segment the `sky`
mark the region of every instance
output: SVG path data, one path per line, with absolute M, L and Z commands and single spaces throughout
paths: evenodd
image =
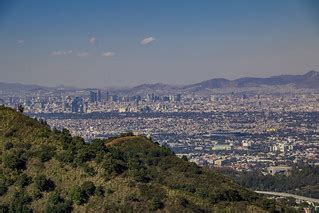
M 83 87 L 127 87 L 147 83 L 165 83 L 177 85 L 194 83 L 214 78 L 222 78 L 235 79 L 241 77 L 265 77 L 282 74 L 302 74 L 312 70 L 319 70 L 319 1 L 314 0 L 133 0 L 18 0 L 0 0 L 0 82 L 5 82 L 56 86 L 61 85 Z

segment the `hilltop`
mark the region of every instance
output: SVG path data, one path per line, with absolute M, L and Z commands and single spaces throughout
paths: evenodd
M 210 212 L 214 211 L 243 212 L 252 212 L 283 211 L 284 209 L 271 200 L 263 199 L 253 192 L 239 185 L 234 181 L 222 175 L 203 169 L 185 159 L 178 158 L 168 149 L 159 145 L 144 137 L 129 134 L 103 140 L 95 139 L 89 145 L 81 138 L 71 136 L 68 130 L 53 130 L 42 120 L 38 121 L 28 117 L 12 109 L 0 107 L 0 198 L 0 211 L 5 212 L 28 212 L 32 210 L 50 212 L 69 212 L 73 210 L 79 212 L 132 211 L 137 212 L 166 211 L 173 212 Z

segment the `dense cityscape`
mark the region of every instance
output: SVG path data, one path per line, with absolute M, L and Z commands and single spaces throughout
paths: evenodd
M 46 91 L 29 92 L 25 94 L 2 94 L 1 103 L 15 108 L 22 103 L 24 112 L 32 116 L 46 120 L 51 127 L 59 129 L 66 128 L 70 130 L 73 135 L 80 136 L 89 141 L 95 138 L 105 138 L 130 131 L 137 135 L 146 135 L 162 145 L 170 148 L 179 156 L 185 155 L 189 160 L 201 165 L 232 168 L 239 171 L 259 170 L 267 173 L 288 172 L 293 165 L 303 164 L 318 165 L 319 133 L 319 93 L 309 89 L 294 89 L 283 87 L 277 89 L 278 93 L 268 92 L 259 88 L 253 92 L 237 90 L 229 92 L 228 90 L 218 90 L 207 96 L 195 94 L 178 94 L 174 93 L 165 95 L 150 94 L 128 95 L 98 90 Z

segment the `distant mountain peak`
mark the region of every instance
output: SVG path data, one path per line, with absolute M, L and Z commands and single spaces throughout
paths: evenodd
M 314 77 L 318 77 L 319 76 L 319 72 L 317 71 L 312 70 L 308 72 L 303 76 L 311 77 L 309 78 Z

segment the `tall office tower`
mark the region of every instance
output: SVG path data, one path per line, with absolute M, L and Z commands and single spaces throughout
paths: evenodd
M 110 98 L 109 93 L 110 92 L 106 92 L 106 101 L 108 102 Z
M 112 95 L 111 97 L 111 101 L 116 102 L 118 101 L 118 96 L 116 95 Z
M 65 112 L 66 111 L 66 107 L 67 105 L 65 96 L 62 96 L 62 111 Z
M 75 113 L 82 113 L 84 112 L 84 108 L 83 99 L 80 97 L 75 97 L 74 100 L 73 99 L 71 106 L 72 104 L 72 112 Z
M 101 90 L 97 90 L 97 101 L 99 102 L 103 101 L 102 100 Z
M 180 102 L 182 98 L 181 94 L 177 94 L 176 97 L 176 102 Z
M 97 93 L 94 91 L 90 91 L 90 103 L 94 103 L 97 102 Z

